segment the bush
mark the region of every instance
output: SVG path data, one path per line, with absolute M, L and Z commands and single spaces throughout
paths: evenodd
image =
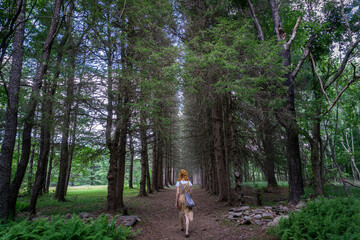
M 62 240 L 101 240 L 126 239 L 136 234 L 128 228 L 124 227 L 116 227 L 114 223 L 115 222 L 109 223 L 106 216 L 101 216 L 89 223 L 86 223 L 77 216 L 72 219 L 65 219 L 59 216 L 52 219 L 52 220 L 41 218 L 31 221 L 27 220 L 15 221 L 10 221 L 4 224 L 0 224 L 0 240 L 38 240 L 49 240 L 53 239 Z
M 295 214 L 294 213 L 290 214 L 289 219 L 282 219 L 279 224 L 277 233 L 281 238 L 281 240 L 294 239 L 314 239 L 321 240 L 319 239 L 334 240 L 351 240 L 360 239 L 360 200 L 353 198 L 341 198 L 331 199 L 319 198 L 316 200 L 308 203 L 306 207 L 301 211 Z

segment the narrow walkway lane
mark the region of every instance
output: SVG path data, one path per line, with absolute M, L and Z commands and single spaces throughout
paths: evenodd
M 170 189 L 164 189 L 159 193 L 151 194 L 147 197 L 132 197 L 127 199 L 126 203 L 129 208 L 129 214 L 136 215 L 143 220 L 135 226 L 135 230 L 141 230 L 141 235 L 136 239 L 147 240 L 167 239 L 176 240 L 185 238 L 185 234 L 180 230 L 181 228 L 177 210 L 174 205 L 175 203 L 175 188 Z M 228 211 L 230 207 L 226 206 L 226 204 L 217 202 L 217 197 L 209 196 L 205 190 L 198 187 L 194 187 L 192 196 L 197 205 L 194 209 L 194 220 L 190 226 L 190 239 L 219 239 L 223 240 L 228 239 L 270 239 L 261 228 L 257 226 L 236 226 L 236 223 L 227 221 L 222 218 Z

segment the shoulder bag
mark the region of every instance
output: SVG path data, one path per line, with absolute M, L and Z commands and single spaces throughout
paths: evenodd
M 180 184 L 184 192 L 186 200 L 186 203 L 189 208 L 191 208 L 195 206 L 195 204 L 190 195 L 191 194 L 186 193 L 181 183 L 181 181 L 179 181 Z

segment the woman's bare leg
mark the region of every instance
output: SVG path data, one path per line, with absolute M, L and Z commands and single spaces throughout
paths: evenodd
M 189 233 L 189 222 L 190 222 L 188 217 L 185 215 L 186 223 L 186 230 L 185 234 L 188 235 Z
M 181 229 L 183 232 L 184 228 L 184 223 L 183 218 L 180 218 L 181 225 Z

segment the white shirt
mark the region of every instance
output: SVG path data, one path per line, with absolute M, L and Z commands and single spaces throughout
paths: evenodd
M 189 181 L 181 180 L 181 184 L 183 185 L 183 188 L 185 184 L 189 183 L 189 187 L 193 186 L 192 185 L 191 181 Z M 179 182 L 178 180 L 175 186 L 179 187 L 180 186 L 181 187 L 179 183 Z

